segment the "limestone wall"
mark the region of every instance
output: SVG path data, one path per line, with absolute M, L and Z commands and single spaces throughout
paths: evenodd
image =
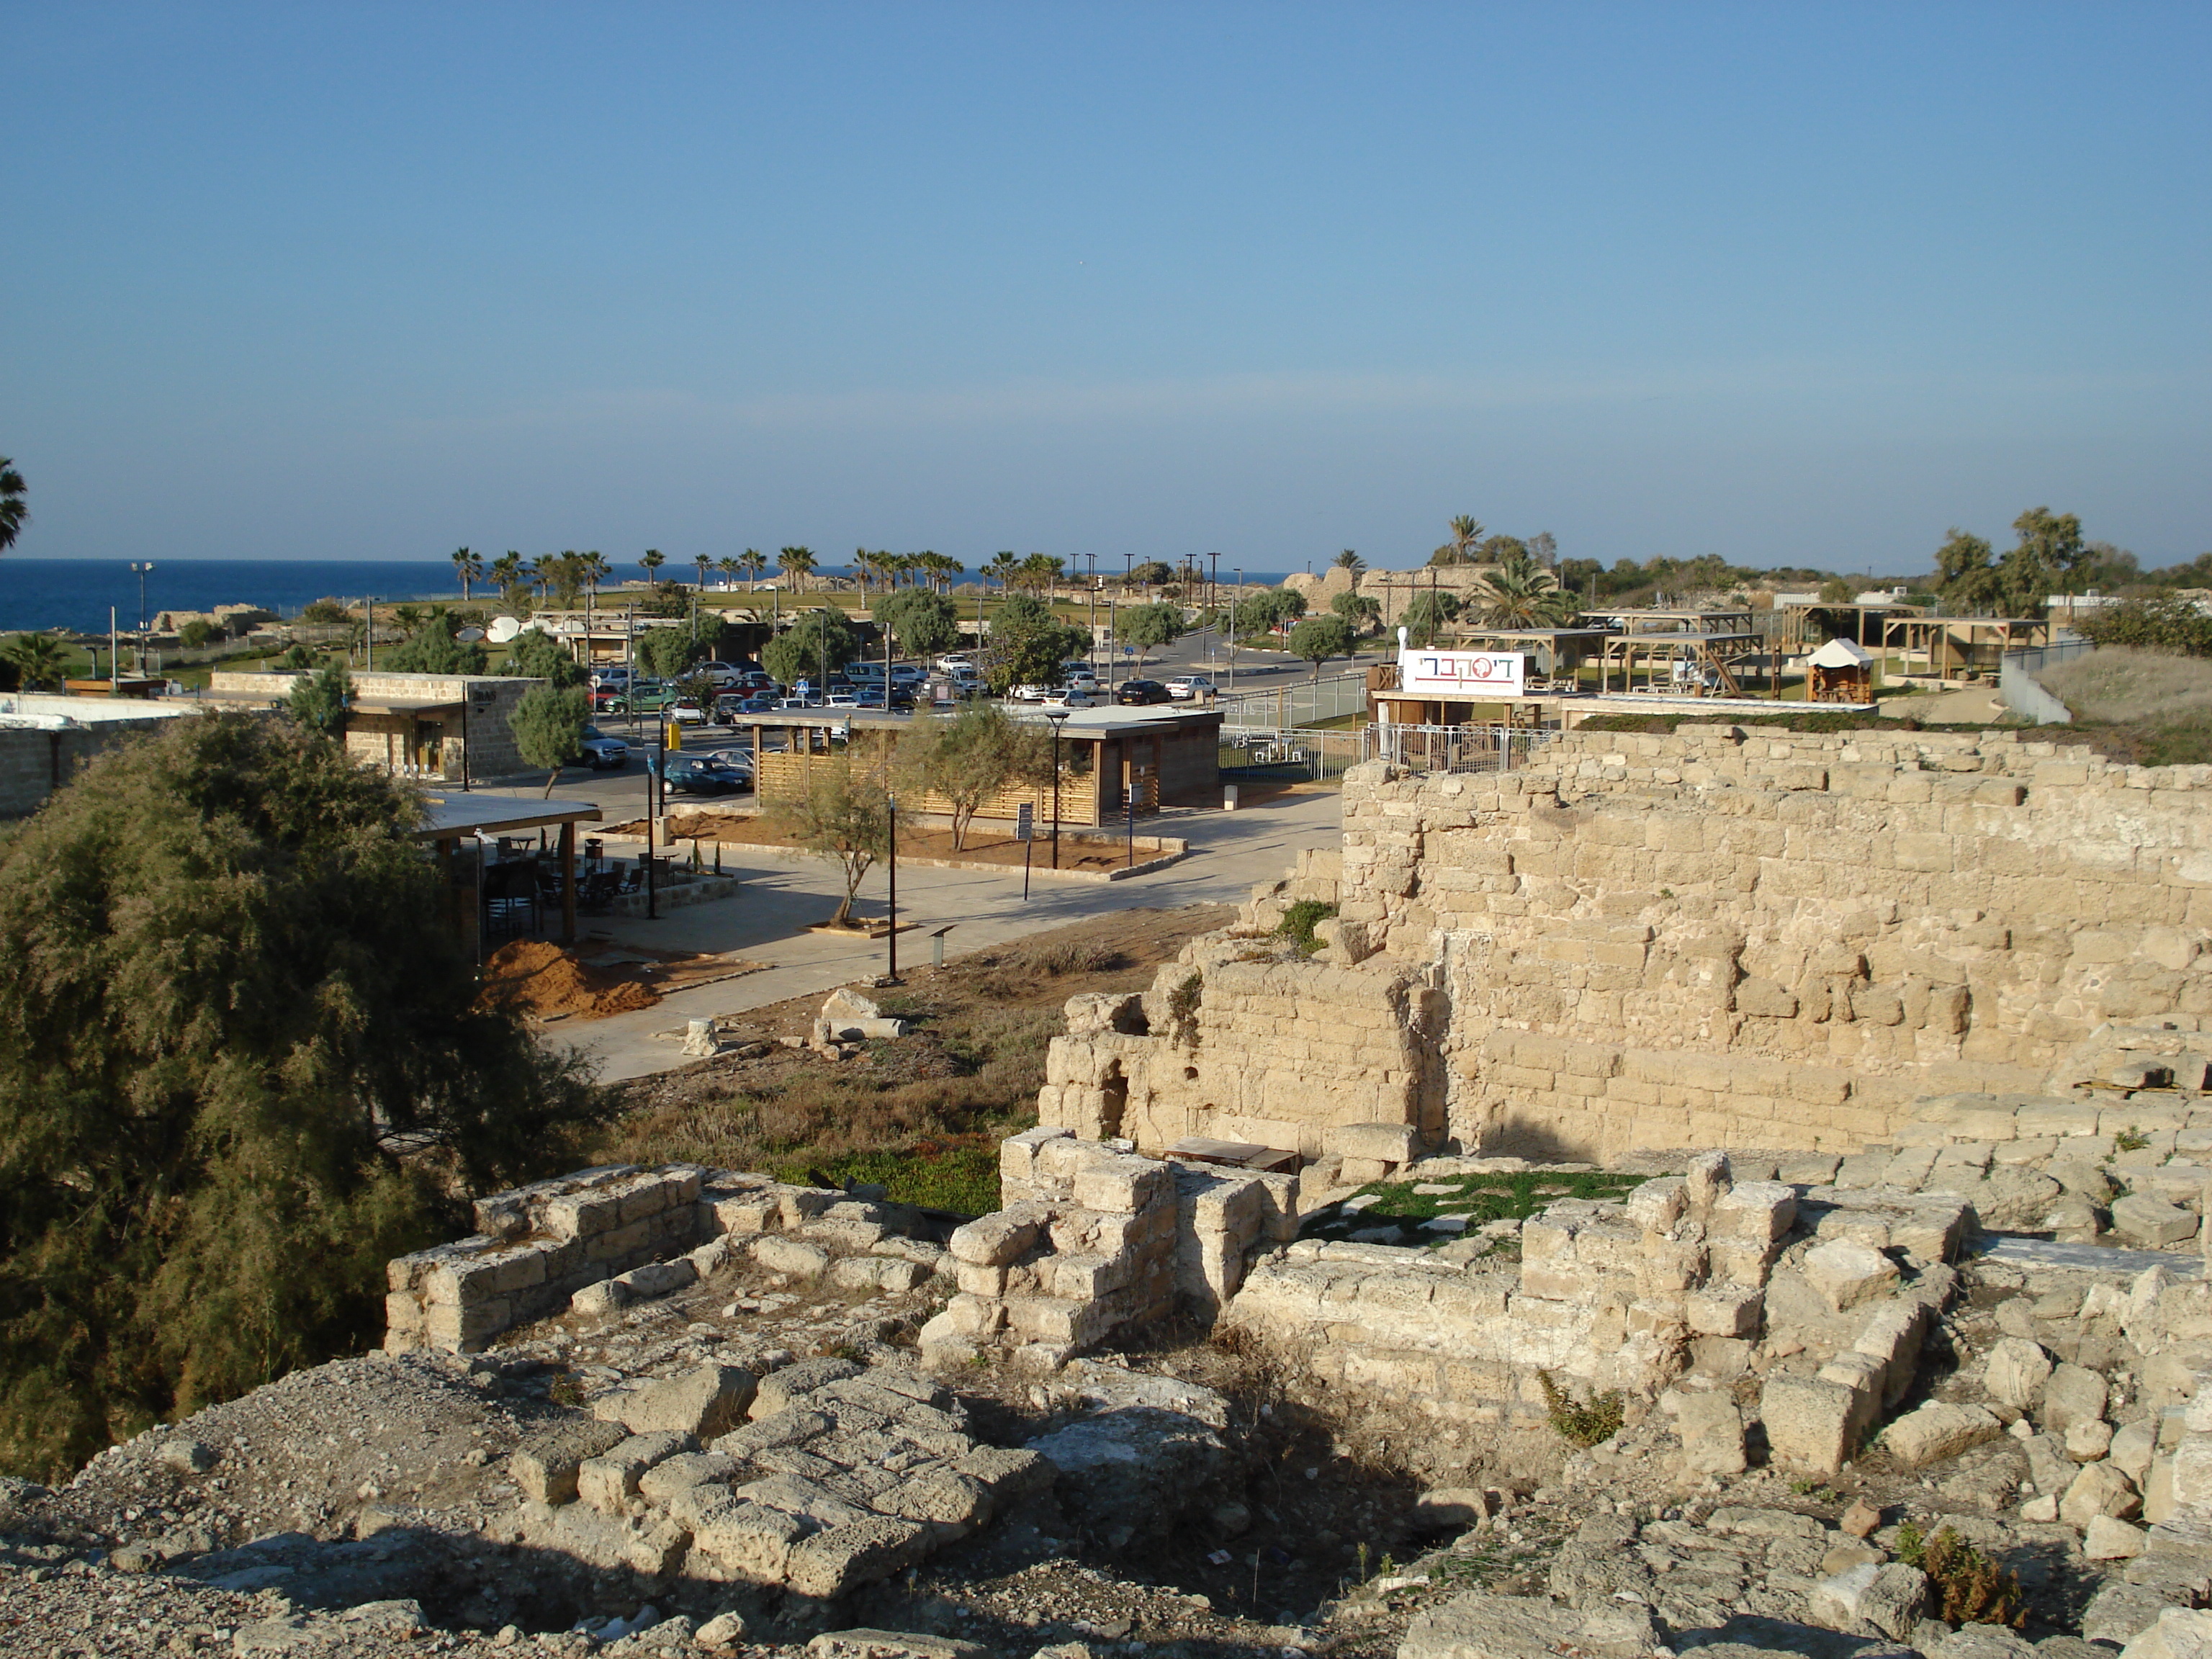
M 1889 1135 L 1917 1096 L 2033 1091 L 2100 1040 L 2163 1028 L 2193 1035 L 2212 1009 L 2212 768 L 2126 768 L 2011 732 L 1792 735 L 1715 724 L 1661 736 L 1570 732 L 1510 775 L 1405 775 L 1373 763 L 1346 775 L 1343 849 L 1255 900 L 1237 937 L 1200 941 L 1146 998 L 1144 1035 L 1072 1034 L 1054 1049 L 1040 1120 L 1085 1132 L 1114 1088 L 1127 1091 L 1121 1131 L 1152 1146 L 1195 1133 L 1327 1152 L 1344 1126 L 1379 1121 L 1413 1126 L 1425 1143 L 1575 1158 L 1697 1145 L 1844 1150 Z M 1320 958 L 1306 963 L 1263 940 L 1290 902 L 1304 896 L 1340 906 Z M 1196 972 L 1195 1019 L 1166 1030 L 1161 989 Z

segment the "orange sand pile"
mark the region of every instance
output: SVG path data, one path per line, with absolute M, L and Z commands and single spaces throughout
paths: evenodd
M 486 963 L 484 1000 L 541 1018 L 554 1015 L 597 1018 L 650 1007 L 659 1000 L 657 992 L 637 981 L 590 969 L 558 946 L 541 941 L 518 939 L 501 947 Z

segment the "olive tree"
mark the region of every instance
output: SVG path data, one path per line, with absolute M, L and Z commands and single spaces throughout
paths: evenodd
M 776 797 L 767 815 L 771 825 L 801 848 L 840 864 L 845 880 L 845 894 L 830 922 L 834 926 L 848 925 L 860 883 L 875 863 L 889 854 L 890 836 L 889 793 L 881 779 L 846 752 L 805 766 L 799 786 Z
M 1050 780 L 1052 744 L 1046 728 L 1013 717 L 995 703 L 974 703 L 950 720 L 921 726 L 908 733 L 899 750 L 897 771 L 903 787 L 943 799 L 950 811 L 954 851 L 963 850 L 965 835 L 979 809 L 1005 791 L 1022 784 Z
M 1116 631 L 1121 640 L 1139 647 L 1138 667 L 1142 668 L 1145 652 L 1170 645 L 1182 635 L 1182 616 L 1180 605 L 1166 602 L 1154 602 L 1132 608 L 1121 617 Z
M 590 714 L 588 695 L 581 687 L 547 684 L 532 686 L 519 700 L 510 718 L 510 727 L 520 757 L 526 765 L 550 769 L 544 794 L 549 797 L 562 770 L 580 758 L 582 730 Z

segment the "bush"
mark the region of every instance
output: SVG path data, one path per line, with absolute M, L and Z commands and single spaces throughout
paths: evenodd
M 466 1227 L 461 1197 L 566 1166 L 565 1132 L 598 1110 L 572 1060 L 547 1057 L 514 1016 L 477 1007 L 476 964 L 447 922 L 448 893 L 416 839 L 420 798 L 397 781 L 351 763 L 336 744 L 293 725 L 213 714 L 167 722 L 159 732 L 98 757 L 0 849 L 0 1468 L 50 1479 L 115 1439 L 378 1340 L 385 1260 Z
M 1927 1573 L 1937 1603 L 1936 1616 L 1954 1626 L 1984 1623 L 2020 1628 L 2025 1621 L 2024 1597 L 2017 1575 L 1983 1556 L 1948 1526 L 1925 1539 L 1917 1523 L 1906 1522 L 1899 1529 L 1896 1553 L 1900 1560 Z
M 223 637 L 223 629 L 205 617 L 193 617 L 185 622 L 179 629 L 179 643 L 185 649 L 198 650 Z
M 1275 931 L 1278 935 L 1292 940 L 1304 953 L 1312 955 L 1322 947 L 1314 930 L 1319 921 L 1336 915 L 1339 910 L 1335 905 L 1313 900 L 1301 900 L 1288 906 Z
M 1579 1404 L 1556 1385 L 1549 1371 L 1540 1370 L 1537 1374 L 1551 1425 L 1562 1437 L 1578 1448 L 1589 1448 L 1611 1438 L 1622 1428 L 1625 1415 L 1622 1397 L 1616 1390 L 1595 1395 L 1588 1404 Z
M 2189 602 L 2171 595 L 2128 600 L 2090 616 L 2078 625 L 2077 631 L 2100 646 L 2133 646 L 2189 656 L 2212 656 L 2212 620 Z
M 301 621 L 317 625 L 334 625 L 345 623 L 350 620 L 350 613 L 344 605 L 333 598 L 323 598 L 312 602 L 301 611 Z

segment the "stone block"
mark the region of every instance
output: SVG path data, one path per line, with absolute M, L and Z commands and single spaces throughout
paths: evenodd
M 578 1495 L 578 1475 L 581 1462 L 601 1455 L 628 1437 L 621 1424 L 574 1417 L 531 1431 L 509 1457 L 507 1468 L 526 1502 L 555 1506 L 574 1502 Z
M 2078 1528 L 2084 1528 L 2099 1515 L 2125 1518 L 2141 1512 L 2141 1497 L 2125 1476 L 2106 1462 L 2086 1465 L 2066 1490 L 2059 1504 L 2059 1519 Z
M 1003 1267 L 1019 1259 L 1036 1243 L 1043 1217 L 1033 1209 L 1003 1211 L 978 1218 L 955 1230 L 948 1242 L 952 1255 L 960 1261 L 981 1267 Z
M 1784 1468 L 1822 1474 L 1836 1474 L 1856 1449 L 1856 1437 L 1870 1413 L 1870 1403 L 1861 1400 L 1850 1389 L 1814 1378 L 1778 1376 L 1765 1381 L 1760 1396 L 1760 1413 L 1773 1462 Z
M 1747 1468 L 1742 1415 L 1730 1395 L 1711 1390 L 1680 1395 L 1675 1425 L 1682 1443 L 1682 1462 L 1686 1472 L 1699 1474 L 1739 1474 Z
M 1404 1123 L 1368 1122 L 1338 1126 L 1325 1133 L 1324 1147 L 1349 1158 L 1402 1166 L 1413 1161 L 1418 1144 L 1418 1129 Z
M 2184 1243 L 2197 1236 L 2198 1217 L 2148 1192 L 2133 1192 L 2112 1203 L 2111 1210 L 2112 1230 L 2132 1243 L 2143 1248 L 2160 1249 Z
M 1801 1270 L 1807 1282 L 1838 1313 L 1891 1291 L 1900 1276 L 1896 1264 L 1879 1252 L 1850 1240 L 1836 1239 L 1814 1246 L 1803 1259 Z
M 2122 1659 L 2212 1659 L 2212 1613 L 2170 1606 L 2159 1610 L 2155 1620 L 2130 1638 L 2121 1650 Z
M 756 1380 L 749 1370 L 713 1364 L 672 1377 L 646 1382 L 621 1396 L 620 1419 L 635 1434 L 669 1431 L 708 1440 L 738 1425 L 756 1393 Z
M 1790 1232 L 1796 1216 L 1796 1194 L 1791 1187 L 1777 1182 L 1748 1182 L 1735 1183 L 1728 1193 L 1714 1201 L 1707 1226 L 1715 1237 L 1747 1239 L 1762 1244 L 1779 1240 Z
M 1082 1207 L 1109 1212 L 1138 1212 L 1173 1199 L 1175 1189 L 1174 1167 L 1153 1159 L 1129 1156 L 1100 1159 L 1077 1171 L 1072 1191 L 1073 1200 Z
M 2085 1529 L 2082 1547 L 2084 1556 L 2090 1560 L 2127 1560 L 2140 1555 L 2145 1551 L 2147 1540 L 2143 1529 L 2112 1516 L 2099 1513 L 2090 1519 Z
M 1397 1659 L 1556 1659 L 1564 1653 L 1582 1656 L 1583 1659 L 1648 1659 L 1662 1647 L 1648 1607 L 1614 1601 L 1584 1609 L 1560 1607 L 1545 1598 L 1489 1595 L 1479 1591 L 1463 1594 L 1415 1616 L 1397 1649 Z
M 793 1547 L 806 1535 L 806 1523 L 791 1513 L 766 1505 L 732 1498 L 722 1506 L 702 1516 L 693 1529 L 694 1547 L 734 1576 L 757 1583 L 772 1584 L 783 1582 Z
M 750 1253 L 756 1263 L 769 1272 L 807 1282 L 817 1279 L 828 1270 L 830 1255 L 819 1247 L 777 1234 L 761 1236 L 750 1246 Z
M 1813 1621 L 1832 1629 L 1856 1633 L 1875 1633 L 1901 1641 L 1911 1636 L 1926 1607 L 1929 1586 L 1925 1574 L 1900 1562 L 1879 1565 L 1869 1561 L 1818 1582 L 1807 1597 L 1808 1613 Z
M 2050 1357 L 2038 1343 L 2021 1338 L 2007 1336 L 1993 1346 L 1984 1369 L 1984 1389 L 1996 1403 L 2026 1412 L 2037 1404 L 2054 1366 Z
M 2100 1420 L 2105 1413 L 2109 1389 L 2106 1379 L 2094 1370 L 2070 1363 L 2057 1365 L 2045 1380 L 2039 1422 L 2045 1431 L 2063 1437 L 2075 1422 Z
M 828 1600 L 861 1585 L 881 1581 L 922 1559 L 932 1539 L 929 1528 L 915 1522 L 887 1516 L 872 1516 L 827 1529 L 799 1543 L 791 1552 L 784 1577 L 791 1589 L 801 1595 Z
M 1892 1422 L 1883 1432 L 1883 1441 L 1903 1468 L 1922 1468 L 1996 1438 L 2002 1433 L 2002 1424 L 1984 1407 L 1931 1401 Z

